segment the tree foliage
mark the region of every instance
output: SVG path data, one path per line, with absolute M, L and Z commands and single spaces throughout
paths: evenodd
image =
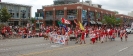
M 10 20 L 11 16 L 8 12 L 6 8 L 5 7 L 1 9 L 0 12 L 0 21 L 3 22 L 7 22 L 9 18 Z
M 32 23 L 34 23 L 35 22 L 35 18 L 31 18 L 30 21 Z
M 113 26 L 120 25 L 121 21 L 122 20 L 113 16 L 111 17 L 106 15 L 106 17 L 105 15 L 101 22 L 104 24 L 108 25 L 109 26 Z

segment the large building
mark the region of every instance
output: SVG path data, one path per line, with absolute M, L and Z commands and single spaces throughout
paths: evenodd
M 99 7 L 89 6 L 91 5 L 85 2 L 81 3 L 83 2 L 79 2 L 77 3 L 66 4 L 56 5 L 50 5 L 42 6 L 43 8 L 42 7 L 41 12 L 44 12 L 42 13 L 43 15 L 43 19 L 41 20 L 37 20 L 40 22 L 44 23 L 45 26 L 50 25 L 56 25 L 56 26 L 58 25 L 57 22 L 59 20 L 63 17 L 64 18 L 71 21 L 72 22 L 71 26 L 74 25 L 75 25 L 73 21 L 75 20 L 73 19 L 76 19 L 81 22 L 88 22 L 88 25 L 99 25 L 103 24 L 99 21 L 104 18 L 105 15 L 112 16 L 118 17 L 116 18 L 118 19 L 122 19 L 123 23 L 124 24 L 120 23 L 123 25 L 127 25 L 131 24 L 132 21 L 133 23 L 132 19 L 133 21 L 133 17 L 132 17 L 125 15 L 115 15 L 117 14 L 113 11 L 111 11 L 104 9 L 103 9 Z M 39 10 L 36 11 L 39 12 Z
M 26 24 L 28 20 L 27 19 L 31 18 L 31 7 L 33 6 L 19 4 L 11 3 L 4 2 L 0 2 L 0 9 L 4 8 L 5 7 L 11 15 L 11 19 L 9 20 L 9 24 L 14 25 L 22 25 Z
M 55 5 L 43 6 L 42 12 L 43 10 L 44 14 L 44 18 L 43 16 L 44 20 L 43 19 L 44 23 L 47 23 L 44 25 L 57 25 L 56 21 L 57 23 L 57 19 L 58 20 L 62 17 L 66 19 L 71 21 L 73 23 L 71 24 L 75 24 L 73 22 L 74 19 L 77 19 L 82 22 L 84 21 L 85 22 L 90 22 L 92 24 L 101 24 L 100 20 L 102 19 L 104 15 L 108 15 L 111 16 L 116 14 L 112 11 L 107 10 L 96 7 L 91 6 L 88 4 L 84 2 L 83 4 L 79 2 L 80 3 L 65 4 L 59 5 Z M 41 23 L 41 20 L 40 21 Z

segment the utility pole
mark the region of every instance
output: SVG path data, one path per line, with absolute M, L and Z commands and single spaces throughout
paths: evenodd
M 83 0 L 82 1 L 82 5 L 81 8 L 82 6 L 81 13 L 81 23 L 83 23 L 82 12 L 83 14 Z

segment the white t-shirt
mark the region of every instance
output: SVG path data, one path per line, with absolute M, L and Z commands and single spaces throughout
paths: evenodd
M 91 39 L 94 38 L 95 38 L 96 34 L 92 33 L 89 35 Z

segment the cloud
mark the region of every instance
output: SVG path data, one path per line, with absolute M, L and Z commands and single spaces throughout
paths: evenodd
M 114 11 L 112 10 L 117 11 L 122 14 L 128 14 L 128 12 L 131 12 L 133 8 L 132 4 L 133 2 L 133 0 L 92 0 L 93 3 L 100 4 L 102 5 L 102 8 L 110 10 Z

